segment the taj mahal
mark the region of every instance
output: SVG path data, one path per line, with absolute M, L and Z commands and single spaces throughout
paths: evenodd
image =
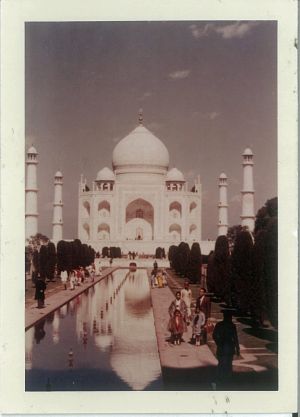
M 194 242 L 200 242 L 202 253 L 207 254 L 214 248 L 214 241 L 203 241 L 201 232 L 202 210 L 202 188 L 199 174 L 195 179 L 190 190 L 182 172 L 175 167 L 170 168 L 169 152 L 163 142 L 144 126 L 143 116 L 140 111 L 137 127 L 117 143 L 112 154 L 112 169 L 104 167 L 96 175 L 90 187 L 82 174 L 79 182 L 78 197 L 78 238 L 91 246 L 97 251 L 101 251 L 103 247 L 119 246 L 124 254 L 132 251 L 153 256 L 157 247 L 165 248 L 166 253 L 171 244 L 178 245 L 182 240 L 190 245 Z M 38 232 L 38 196 L 37 177 L 38 153 L 32 145 L 27 151 L 26 198 L 25 229 L 27 240 Z M 243 159 L 243 187 L 241 191 L 241 224 L 253 232 L 255 219 L 254 208 L 253 155 L 252 149 L 246 148 L 242 155 Z M 58 170 L 54 176 L 54 191 L 52 228 L 53 232 L 52 241 L 56 243 L 63 238 L 63 174 Z M 219 199 L 216 203 L 219 215 L 216 221 L 216 235 L 227 235 L 228 225 L 227 175 L 222 172 L 219 177 Z
M 160 246 L 166 249 L 173 243 L 178 243 L 183 240 L 189 243 L 196 241 L 201 241 L 201 188 L 200 177 L 197 178 L 193 186 L 189 192 L 184 176 L 181 171 L 176 168 L 169 169 L 169 153 L 164 143 L 148 130 L 143 124 L 142 116 L 140 113 L 138 126 L 118 143 L 112 152 L 112 170 L 105 166 L 98 173 L 90 191 L 85 180 L 81 178 L 79 186 L 79 204 L 78 223 L 79 239 L 83 242 L 87 242 L 99 250 L 104 246 L 119 246 L 124 252 L 133 251 L 148 253 L 154 253 L 156 247 Z

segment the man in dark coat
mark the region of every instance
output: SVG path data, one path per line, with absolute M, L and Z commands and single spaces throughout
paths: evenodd
M 35 299 L 36 299 L 38 303 L 37 308 L 42 308 L 46 307 L 44 306 L 45 294 L 46 284 L 39 276 L 36 282 L 35 293 Z
M 227 382 L 231 379 L 232 375 L 232 365 L 233 357 L 235 353 L 239 356 L 240 352 L 239 344 L 236 327 L 232 320 L 232 313 L 229 311 L 223 311 L 223 317 L 224 315 L 223 321 L 217 323 L 214 329 L 213 334 L 213 338 L 217 346 L 217 351 L 216 353 L 218 361 L 218 375 L 219 383 L 223 384 Z
M 202 287 L 203 288 L 200 288 L 199 296 L 196 301 L 196 310 L 197 308 L 204 313 L 205 317 L 205 322 L 202 334 L 203 343 L 207 343 L 207 335 L 206 326 L 207 322 L 210 317 L 211 313 L 211 303 L 210 299 L 206 294 L 206 289 Z

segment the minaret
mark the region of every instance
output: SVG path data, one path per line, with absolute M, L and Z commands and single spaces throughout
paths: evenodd
M 228 212 L 227 191 L 227 177 L 225 173 L 222 173 L 219 178 L 219 202 L 218 206 L 219 212 L 218 233 L 218 236 L 223 235 L 227 236 L 228 226 Z
M 143 125 L 143 110 L 141 107 L 139 110 L 139 118 L 138 116 L 139 125 Z
M 37 195 L 38 191 L 37 186 L 37 166 L 38 162 L 37 157 L 38 154 L 35 148 L 32 145 L 27 152 L 27 157 L 26 161 L 27 169 L 26 181 L 25 198 L 25 236 L 27 240 L 32 236 L 36 235 L 38 231 L 38 222 L 37 199 Z
M 63 207 L 62 200 L 62 192 L 63 178 L 62 174 L 59 170 L 55 175 L 54 186 L 54 199 L 53 208 L 54 206 L 53 215 L 53 223 L 52 221 L 53 229 L 53 241 L 57 242 L 61 240 L 62 240 L 63 234 L 62 208 Z
M 242 222 L 242 226 L 248 227 L 248 231 L 253 232 L 254 228 L 255 217 L 254 210 L 254 197 L 253 174 L 253 153 L 251 149 L 247 148 L 243 154 L 243 188 L 241 192 L 242 194 L 242 213 L 241 218 Z

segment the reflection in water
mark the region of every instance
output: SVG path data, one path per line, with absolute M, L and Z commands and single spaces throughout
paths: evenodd
M 161 389 L 161 372 L 155 335 L 153 314 L 151 304 L 148 278 L 145 270 L 139 270 L 134 273 L 129 273 L 125 270 L 118 270 L 87 291 L 80 295 L 58 310 L 48 318 L 26 332 L 26 390 L 126 390 Z

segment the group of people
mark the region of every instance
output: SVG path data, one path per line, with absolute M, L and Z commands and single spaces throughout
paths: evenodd
M 177 291 L 175 299 L 171 303 L 168 310 L 170 318 L 169 320 L 168 329 L 171 334 L 171 342 L 176 345 L 181 345 L 183 333 L 187 331 L 187 326 L 191 324 L 192 326 L 192 334 L 191 343 L 200 346 L 201 342 L 201 335 L 202 337 L 202 342 L 207 343 L 207 325 L 210 314 L 210 299 L 206 295 L 206 290 L 201 287 L 199 296 L 196 301 L 196 305 L 192 313 L 192 292 L 189 286 L 189 282 L 185 280 L 184 287 L 181 291 Z
M 151 280 L 151 287 L 154 288 L 163 288 L 167 286 L 168 285 L 167 280 L 167 275 L 165 270 L 153 269 L 151 273 L 150 282 Z
M 69 272 L 69 274 L 67 270 L 62 270 L 58 275 L 60 276 L 62 284 L 64 285 L 64 289 L 67 290 L 67 284 L 69 280 L 70 289 L 74 290 L 76 286 L 79 286 L 90 279 L 93 283 L 95 278 L 96 273 L 95 264 L 93 264 L 85 268 L 81 267 L 74 269 Z M 47 285 L 45 281 L 38 276 L 35 285 L 35 300 L 37 300 L 37 308 L 45 308 L 45 292 Z M 100 265 L 99 270 L 97 275 L 102 275 L 102 268 Z
M 96 271 L 95 264 L 91 264 L 91 265 L 85 268 L 81 267 L 71 270 L 69 273 L 65 270 L 60 273 L 62 283 L 63 283 L 65 290 L 67 289 L 67 283 L 69 279 L 70 289 L 74 290 L 76 286 L 80 286 L 81 285 L 89 280 L 91 280 L 91 282 L 94 282 Z M 99 272 L 100 276 L 102 273 L 102 269 L 100 266 Z
M 240 356 L 240 350 L 236 326 L 232 321 L 232 312 L 228 310 L 223 311 L 224 318 L 214 326 L 210 323 L 211 309 L 211 305 L 210 298 L 207 296 L 205 288 L 201 288 L 192 313 L 192 292 L 189 286 L 189 282 L 185 280 L 184 287 L 181 291 L 177 291 L 175 299 L 171 303 L 168 310 L 170 318 L 168 325 L 168 329 L 171 334 L 171 342 L 175 345 L 181 345 L 183 333 L 187 331 L 187 327 L 190 323 L 192 327 L 192 337 L 190 343 L 200 346 L 207 343 L 207 335 L 208 331 L 212 331 L 212 337 L 215 342 L 217 347 L 216 354 L 218 361 L 218 381 L 221 387 L 224 382 L 226 384 L 232 375 L 232 363 L 235 354 Z

